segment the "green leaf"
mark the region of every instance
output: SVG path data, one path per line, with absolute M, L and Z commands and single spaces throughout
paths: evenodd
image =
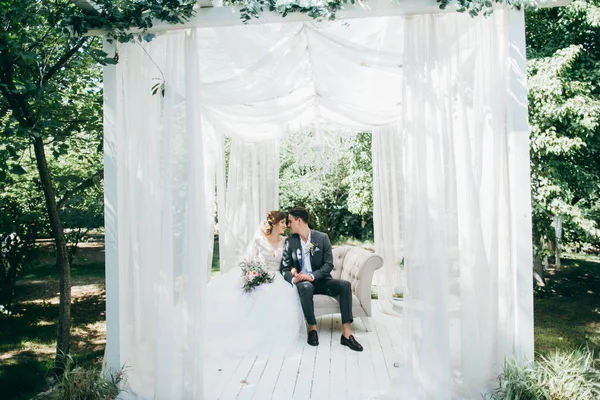
M 18 175 L 22 175 L 26 173 L 26 170 L 20 165 L 16 164 L 11 166 L 11 172 Z

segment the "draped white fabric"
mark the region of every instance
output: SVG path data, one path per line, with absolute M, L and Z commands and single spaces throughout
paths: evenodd
M 512 352 L 514 332 L 509 315 L 516 313 L 512 289 L 517 271 L 511 271 L 510 210 L 508 191 L 507 140 L 505 114 L 510 100 L 507 91 L 507 28 L 504 16 L 497 14 L 489 20 L 460 20 L 445 16 L 418 16 L 406 20 L 405 94 L 401 121 L 396 132 L 375 132 L 374 150 L 380 158 L 375 166 L 379 168 L 379 197 L 376 239 L 383 238 L 376 244 L 386 256 L 395 258 L 386 262 L 397 268 L 398 255 L 404 253 L 408 293 L 403 302 L 406 356 L 404 369 L 391 398 L 399 398 L 408 391 L 413 399 L 477 398 L 501 368 L 504 357 Z M 394 210 L 388 213 L 399 213 L 398 226 L 386 222 L 385 215 L 398 196 L 403 211 Z M 401 238 L 405 238 L 403 249 L 385 241 L 389 238 Z
M 374 226 L 375 252 L 383 257 L 384 266 L 375 273 L 375 281 L 382 310 L 387 313 L 395 313 L 392 309 L 392 294 L 396 291 L 403 293 L 406 289 L 405 273 L 403 264 L 405 240 L 405 210 L 404 206 L 405 186 L 405 164 L 404 139 L 402 127 L 399 123 L 374 129 L 372 135 Z
M 221 273 L 225 273 L 234 267 L 242 258 L 244 249 L 251 240 L 260 221 L 264 220 L 267 211 L 278 209 L 279 148 L 279 141 L 274 139 L 257 142 L 245 142 L 238 139 L 233 139 L 231 145 L 228 180 L 224 214 L 219 214 L 219 241 Z
M 376 251 L 384 256 L 385 265 L 379 276 L 381 303 L 392 313 L 390 296 L 393 286 L 405 285 L 407 292 L 401 308 L 406 336 L 391 339 L 405 346 L 401 379 L 388 393 L 389 398 L 406 398 L 406 393 L 414 393 L 414 399 L 477 398 L 514 346 L 514 272 L 511 268 L 511 233 L 505 114 L 510 100 L 507 91 L 507 17 L 501 10 L 488 19 L 459 14 L 361 19 L 326 24 L 292 23 L 185 30 L 161 35 L 148 44 L 119 44 L 118 170 L 121 361 L 130 367 L 128 374 L 132 397 L 202 399 L 202 295 L 210 268 L 215 186 L 219 195 L 222 270 L 230 269 L 267 209 L 277 209 L 279 139 L 292 132 L 300 132 L 316 121 L 323 125 L 373 130 L 374 204 Z M 226 194 L 222 137 L 233 137 Z M 165 96 L 151 94 L 151 86 L 164 76 Z
M 147 50 L 169 79 L 164 98 L 159 95 L 152 96 L 149 86 L 160 73 L 140 46 L 132 45 L 120 53 L 121 62 L 117 77 L 118 92 L 118 174 L 120 291 L 119 296 L 120 328 L 120 353 L 127 372 L 131 392 L 122 395 L 143 398 L 202 398 L 202 364 L 198 356 L 202 351 L 202 309 L 211 226 L 209 195 L 213 196 L 210 189 L 211 174 L 206 165 L 211 155 L 205 141 L 212 136 L 204 131 L 201 116 L 196 107 L 201 91 L 197 72 L 199 54 L 194 50 L 195 32 L 181 32 L 151 46 Z

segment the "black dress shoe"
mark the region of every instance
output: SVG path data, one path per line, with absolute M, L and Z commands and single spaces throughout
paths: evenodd
M 316 330 L 312 330 L 308 332 L 308 336 L 307 343 L 312 346 L 316 346 L 319 344 L 317 331 Z
M 341 340 L 340 344 L 347 346 L 352 350 L 357 351 L 363 351 L 363 347 L 357 342 L 353 335 L 350 335 L 348 339 L 344 337 L 342 333 Z

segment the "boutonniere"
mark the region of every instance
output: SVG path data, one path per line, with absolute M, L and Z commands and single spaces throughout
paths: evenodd
M 308 249 L 311 256 L 315 256 L 313 255 L 320 250 L 317 243 L 315 242 L 313 242 L 309 244 L 309 249 Z

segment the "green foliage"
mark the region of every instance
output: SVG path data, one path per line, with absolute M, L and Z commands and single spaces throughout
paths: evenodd
M 373 209 L 373 179 L 372 156 L 371 141 L 372 135 L 369 133 L 358 133 L 356 137 L 351 143 L 347 156 L 348 164 L 348 174 L 344 180 L 344 184 L 348 185 L 348 196 L 347 201 L 348 207 L 348 211 L 353 214 L 363 216 L 372 215 Z
M 72 357 L 68 356 L 64 373 L 48 391 L 38 397 L 41 400 L 112 400 L 116 398 L 120 392 L 119 385 L 125 381 L 125 373 L 121 370 L 104 377 L 98 364 L 87 367 L 76 366 Z
M 482 13 L 486 17 L 492 14 L 494 3 L 499 4 L 504 3 L 513 8 L 517 9 L 521 9 L 521 8 L 535 5 L 535 1 L 531 0 L 457 0 L 455 5 L 457 12 L 468 12 L 471 16 L 475 17 Z M 436 0 L 439 4 L 441 9 L 445 9 L 450 4 L 450 0 Z
M 67 21 L 76 34 L 81 35 L 93 29 L 104 29 L 110 42 L 115 39 L 121 42 L 129 42 L 136 38 L 140 41 L 151 41 L 154 35 L 146 33 L 147 29 L 151 28 L 155 20 L 176 24 L 186 22 L 194 13 L 193 8 L 197 1 L 191 0 L 93 0 L 94 9 L 73 14 Z M 131 28 L 141 32 L 136 34 L 130 32 Z
M 529 91 L 529 116 L 531 128 L 531 158 L 534 235 L 536 241 L 543 237 L 554 238 L 552 222 L 555 215 L 564 215 L 564 242 L 579 247 L 587 243 L 597 247 L 600 239 L 599 223 L 600 141 L 600 93 L 598 89 L 600 73 L 600 38 L 598 1 L 575 1 L 571 5 L 558 9 L 542 9 L 527 13 L 527 28 Z
M 279 201 L 280 206 L 284 211 L 295 206 L 304 206 L 310 211 L 312 219 L 311 223 L 312 227 L 328 233 L 333 241 L 346 237 L 367 240 L 373 238 L 372 201 L 372 191 L 369 180 L 371 167 L 370 154 L 370 134 L 360 134 L 355 138 L 332 132 L 319 132 L 306 132 L 289 138 L 281 145 L 281 155 Z
M 588 350 L 577 350 L 569 353 L 557 352 L 550 355 L 540 355 L 537 362 L 526 365 L 520 365 L 514 361 L 505 363 L 503 372 L 499 377 L 499 386 L 490 396 L 490 400 L 556 400 L 560 399 L 579 400 L 595 399 L 600 398 L 600 371 L 595 368 L 593 353 Z
M 284 17 L 291 13 L 303 13 L 317 20 L 335 20 L 337 12 L 343 9 L 344 5 L 350 4 L 354 4 L 356 0 L 331 0 L 320 3 L 310 3 L 306 5 L 293 1 L 287 2 L 279 2 L 275 0 L 247 0 L 242 3 L 246 6 L 241 9 L 241 19 L 245 23 L 254 18 L 259 18 L 261 13 L 266 9 L 271 12 L 276 12 L 280 14 Z M 477 16 L 481 13 L 486 16 L 493 14 L 493 3 L 504 3 L 513 8 L 520 9 L 525 6 L 536 4 L 531 0 L 457 0 L 455 9 L 459 12 L 467 12 L 472 16 Z M 439 4 L 440 9 L 444 9 L 450 4 L 450 0 L 436 0 Z M 230 3 L 237 3 L 235 0 Z

